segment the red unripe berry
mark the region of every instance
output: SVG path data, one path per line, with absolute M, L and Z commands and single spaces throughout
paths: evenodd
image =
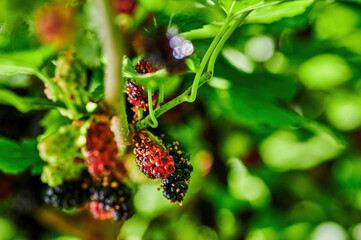
M 133 0 L 112 0 L 112 4 L 113 8 L 117 15 L 118 14 L 123 14 L 132 15 L 136 7 L 136 2 Z
M 112 211 L 108 211 L 104 209 L 103 208 L 102 203 L 97 201 L 91 201 L 89 206 L 90 210 L 90 211 L 95 219 L 102 220 L 107 220 L 112 219 L 114 218 L 113 213 Z
M 167 177 L 171 174 L 173 174 L 175 170 L 174 165 L 174 161 L 172 156 L 155 143 L 147 142 L 141 141 L 143 142 L 136 144 L 139 145 L 135 148 L 136 160 L 137 164 L 140 170 L 148 177 L 153 179 L 156 178 L 160 178 L 162 179 Z
M 35 14 L 35 29 L 38 39 L 44 44 L 55 44 L 59 47 L 63 47 L 72 40 L 75 34 L 76 26 L 76 12 L 74 8 L 66 6 L 66 3 L 62 2 L 54 2 L 47 4 L 37 10 Z
M 89 173 L 99 176 L 104 176 L 106 173 L 115 168 L 118 156 L 118 151 L 116 142 L 114 138 L 114 134 L 106 123 L 98 123 L 92 122 L 89 128 L 87 133 L 85 149 L 86 163 L 88 165 L 88 169 Z
M 128 100 L 131 104 L 140 108 L 142 108 L 146 109 L 148 106 L 148 97 L 144 87 L 130 80 L 127 82 Z M 140 74 L 152 73 L 158 70 L 157 69 L 157 68 L 151 65 L 151 63 L 147 60 L 143 58 L 139 61 L 135 67 L 136 71 Z M 152 97 L 152 101 L 155 102 L 157 98 L 155 94 Z

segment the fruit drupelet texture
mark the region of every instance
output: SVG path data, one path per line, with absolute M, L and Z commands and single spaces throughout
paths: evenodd
M 177 203 L 177 202 L 181 204 L 188 189 L 188 183 L 190 182 L 191 172 L 193 171 L 193 167 L 190 163 L 190 156 L 179 149 L 179 145 L 178 142 L 174 142 L 172 145 L 168 145 L 167 147 L 169 154 L 173 157 L 175 170 L 173 174 L 170 175 L 162 180 L 163 196 L 170 200 L 172 202 Z
M 91 183 L 91 178 L 86 172 L 81 175 L 79 179 L 74 180 L 65 182 L 61 185 L 54 187 L 47 187 L 45 196 L 44 201 L 48 204 L 58 208 L 70 209 L 75 207 L 80 208 L 89 200 L 90 194 L 88 189 Z
M 88 169 L 89 173 L 98 176 L 103 176 L 111 170 L 115 168 L 118 155 L 117 143 L 114 138 L 114 135 L 110 128 L 108 124 L 104 123 L 100 123 L 92 122 L 88 130 L 86 138 L 85 153 L 86 159 L 85 163 L 88 165 Z
M 91 202 L 90 209 L 94 217 L 98 219 L 107 219 L 122 220 L 126 220 L 133 216 L 134 212 L 135 212 L 134 207 L 132 200 L 132 194 L 131 190 L 128 186 L 121 182 L 117 180 L 112 180 L 105 177 L 102 179 L 97 181 L 89 188 Z
M 160 179 L 166 178 L 170 175 L 175 172 L 173 157 L 157 143 L 148 138 L 144 139 L 136 138 L 132 140 L 135 142 L 135 147 L 134 152 L 136 156 L 136 162 L 139 168 L 147 177 L 152 179 L 157 178 L 162 178 Z
M 131 104 L 137 107 L 145 109 L 145 111 L 148 106 L 148 97 L 144 87 L 135 82 L 131 80 L 128 80 L 127 82 L 128 100 Z M 136 71 L 140 74 L 152 73 L 158 70 L 157 69 L 157 68 L 150 63 L 150 61 L 143 58 L 143 59 L 139 60 L 135 67 Z M 152 101 L 156 103 L 156 96 L 155 93 L 152 97 Z

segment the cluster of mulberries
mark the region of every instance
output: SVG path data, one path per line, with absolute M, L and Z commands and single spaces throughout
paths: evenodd
M 133 138 L 133 144 L 135 145 L 134 152 L 136 156 L 136 162 L 139 168 L 147 177 L 152 179 L 157 178 L 163 179 L 162 180 L 163 195 L 172 202 L 182 204 L 185 195 L 188 189 L 188 185 L 190 182 L 191 173 L 194 169 L 190 163 L 190 156 L 179 149 L 179 143 L 175 142 L 167 145 L 166 149 L 162 149 L 162 140 L 156 141 L 144 132 L 138 132 Z
M 190 163 L 190 156 L 179 149 L 179 142 L 175 142 L 171 145 L 167 145 L 167 149 L 174 160 L 175 172 L 162 180 L 163 196 L 170 200 L 172 202 L 177 203 L 177 202 L 181 204 L 188 189 L 188 183 L 190 183 L 191 172 L 194 170 Z
M 46 193 L 44 199 L 45 203 L 53 206 L 59 208 L 69 209 L 74 207 L 79 208 L 83 206 L 90 198 L 89 187 L 92 181 L 89 175 L 84 172 L 79 179 L 64 182 L 63 184 L 55 187 L 47 187 Z
M 94 217 L 95 218 L 104 220 L 109 219 L 122 220 L 126 220 L 130 218 L 134 213 L 134 208 L 133 203 L 131 197 L 131 192 L 130 188 L 123 183 L 119 181 L 115 180 L 110 180 L 106 177 L 105 177 L 99 181 L 97 181 L 88 189 L 91 194 L 91 198 L 90 209 Z
M 85 152 L 86 160 L 85 162 L 88 166 L 88 172 L 97 176 L 103 176 L 111 170 L 115 168 L 118 155 L 118 151 L 117 144 L 114 138 L 114 135 L 110 128 L 108 124 L 100 122 L 97 123 L 93 121 L 88 129 L 86 139 Z
M 136 156 L 136 162 L 139 168 L 147 177 L 152 179 L 156 178 L 160 178 L 162 179 L 167 177 L 172 174 L 175 170 L 173 157 L 164 149 L 157 143 L 153 141 L 149 137 L 141 135 L 133 138 L 133 143 L 135 144 L 134 153 Z
M 128 100 L 131 104 L 139 108 L 143 108 L 145 111 L 148 106 L 148 97 L 144 87 L 136 83 L 131 80 L 128 80 L 127 82 Z M 140 74 L 152 73 L 158 70 L 157 69 L 157 68 L 150 63 L 150 61 L 143 58 L 137 63 L 135 67 L 136 71 Z M 154 93 L 152 97 L 153 105 L 156 101 L 157 97 Z
M 100 179 L 94 179 L 86 172 L 84 172 L 81 177 L 75 180 L 65 182 L 64 184 L 54 187 L 48 187 L 45 194 L 44 201 L 48 204 L 61 209 L 80 208 L 90 201 L 90 211 L 96 219 L 103 220 L 113 219 L 116 220 L 126 220 L 133 216 L 134 212 L 134 206 L 132 200 L 132 193 L 130 188 L 123 183 L 117 180 L 111 180 L 107 177 Z

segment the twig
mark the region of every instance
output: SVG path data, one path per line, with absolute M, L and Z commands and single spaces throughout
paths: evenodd
M 122 90 L 125 83 L 122 77 L 122 60 L 125 53 L 123 35 L 121 34 L 114 21 L 115 17 L 111 5 L 111 1 L 107 0 L 92 0 L 95 2 L 99 15 L 99 26 L 98 24 L 99 31 L 102 41 L 103 51 L 107 59 L 104 79 L 105 97 L 105 101 L 111 115 L 117 115 L 118 125 L 117 131 L 122 131 L 117 134 L 121 139 L 117 139 L 118 145 L 126 147 L 128 142 L 129 128 L 126 113 L 125 97 Z M 125 149 L 119 149 L 122 153 Z
M 192 90 L 192 86 L 187 89 L 187 90 L 177 97 L 166 103 L 158 108 L 154 111 L 154 116 L 157 118 L 164 113 L 178 105 L 184 102 L 186 102 L 190 95 Z M 151 119 L 150 115 L 149 115 L 135 125 L 138 130 L 144 129 L 151 125 L 150 123 Z M 198 87 L 200 87 L 209 80 L 211 79 L 213 73 L 205 72 L 200 79 L 200 81 L 198 85 Z

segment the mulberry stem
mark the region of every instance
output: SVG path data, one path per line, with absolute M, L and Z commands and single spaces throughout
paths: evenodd
M 111 6 L 111 1 L 107 0 L 93 0 L 99 12 L 99 23 L 98 28 L 102 41 L 103 51 L 107 59 L 104 79 L 105 93 L 105 102 L 109 108 L 110 114 L 117 115 L 120 127 L 121 133 L 120 132 L 121 139 L 117 139 L 117 141 L 122 141 L 121 146 L 127 146 L 129 131 L 129 127 L 126 114 L 126 100 L 123 91 L 125 82 L 122 78 L 122 60 L 125 53 L 124 42 L 123 36 L 115 24 L 114 19 L 114 13 Z M 125 149 L 119 149 L 121 153 Z
M 152 128 L 156 128 L 158 126 L 158 122 L 154 114 L 152 99 L 152 90 L 149 86 L 148 89 L 148 102 L 149 114 L 151 121 L 150 125 Z

